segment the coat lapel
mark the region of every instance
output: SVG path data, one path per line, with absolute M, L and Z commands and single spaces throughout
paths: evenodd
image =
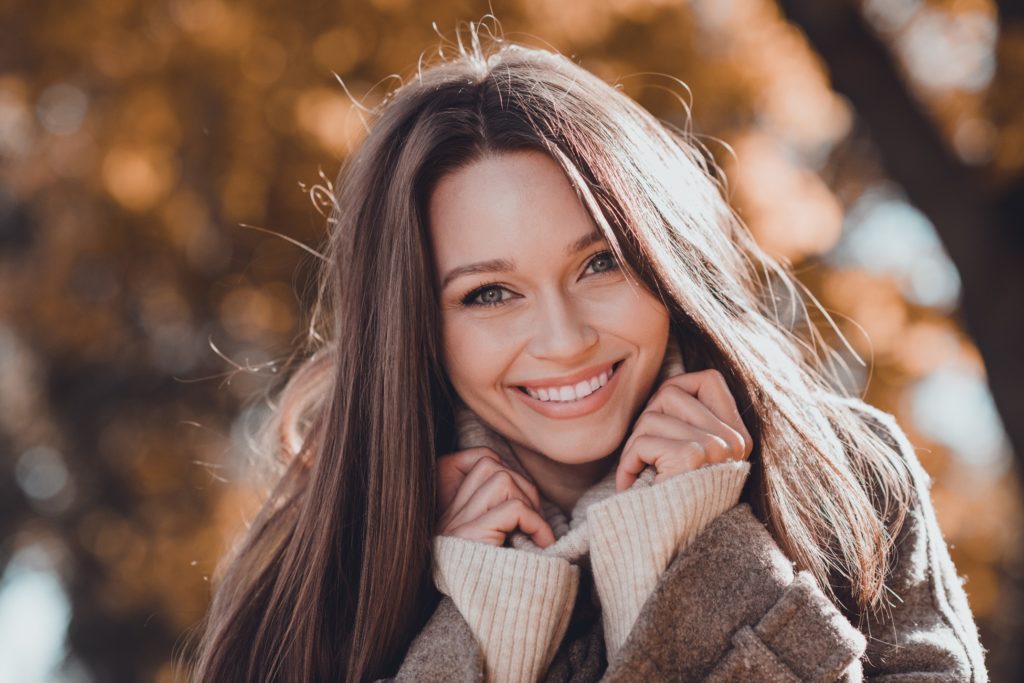
M 688 547 L 673 559 L 640 612 L 629 636 L 609 666 L 602 683 L 628 683 L 669 678 L 682 681 L 703 680 L 729 646 L 737 624 L 755 623 L 778 600 L 784 586 L 793 579 L 794 568 L 746 503 L 741 503 L 721 515 Z

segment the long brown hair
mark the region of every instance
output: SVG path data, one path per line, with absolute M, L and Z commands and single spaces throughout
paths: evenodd
M 438 300 L 428 236 L 426 203 L 438 178 L 485 155 L 527 150 L 544 151 L 559 163 L 630 276 L 663 298 L 689 369 L 715 367 L 725 375 L 755 442 L 749 500 L 789 556 L 833 595 L 837 575 L 859 608 L 883 608 L 887 562 L 910 497 L 907 470 L 891 444 L 842 399 L 833 356 L 807 315 L 804 297 L 813 298 L 784 267 L 762 251 L 730 207 L 710 156 L 692 133 L 665 124 L 616 89 L 559 54 L 494 39 L 484 48 L 471 24 L 469 45 L 460 39 L 457 55 L 422 69 L 384 99 L 362 144 L 345 163 L 335 185 L 316 314 L 304 363 L 290 377 L 265 428 L 265 452 L 280 463 L 276 485 L 245 535 L 220 565 L 192 679 L 206 681 L 339 680 L 361 681 L 391 675 L 440 597 L 430 581 L 431 538 L 435 516 L 434 458 L 453 447 L 452 392 L 440 359 Z

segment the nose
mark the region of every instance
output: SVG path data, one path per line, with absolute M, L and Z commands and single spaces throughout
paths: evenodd
M 544 304 L 538 307 L 529 349 L 532 355 L 538 358 L 562 362 L 573 361 L 584 355 L 597 344 L 598 336 L 596 329 L 587 322 L 586 318 L 570 298 L 563 296 L 545 297 Z

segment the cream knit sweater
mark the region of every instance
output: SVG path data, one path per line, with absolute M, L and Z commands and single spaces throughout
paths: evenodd
M 608 661 L 625 641 L 641 609 L 669 562 L 720 514 L 737 503 L 750 466 L 744 461 L 715 464 L 653 483 L 655 471 L 648 466 L 628 491 L 615 492 L 615 468 L 580 497 L 569 518 L 555 505 L 542 497 L 542 513 L 555 534 L 556 542 L 543 550 L 521 531 L 510 533 L 511 547 L 500 547 L 452 536 L 434 536 L 434 582 L 440 592 L 450 596 L 480 644 L 484 657 L 487 680 L 512 683 L 537 681 L 544 675 L 567 629 L 579 586 L 581 564 L 589 563 L 600 604 Z M 529 477 L 506 440 L 483 423 L 472 411 L 462 405 L 457 412 L 458 448 L 490 447 L 509 467 Z M 672 339 L 658 381 L 681 371 L 677 345 Z

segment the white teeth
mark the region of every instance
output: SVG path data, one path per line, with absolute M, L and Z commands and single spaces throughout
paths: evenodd
M 578 383 L 574 387 L 576 398 L 582 398 L 587 396 L 593 392 L 588 381 L 582 381 Z
M 605 371 L 593 378 L 579 382 L 576 385 L 535 389 L 526 388 L 527 393 L 533 398 L 543 401 L 567 402 L 582 399 L 607 384 L 611 373 Z

